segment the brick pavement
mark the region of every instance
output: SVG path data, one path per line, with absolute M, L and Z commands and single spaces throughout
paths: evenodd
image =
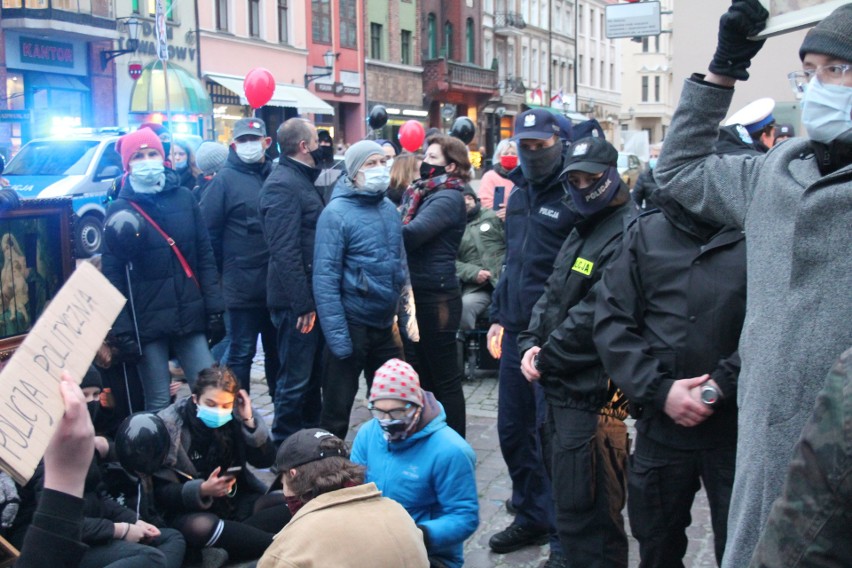
M 467 438 L 477 455 L 476 475 L 480 507 L 480 526 L 465 544 L 465 567 L 472 568 L 513 567 L 518 568 L 535 568 L 547 560 L 549 546 L 532 547 L 504 555 L 491 554 L 487 544 L 491 535 L 509 525 L 513 519 L 505 510 L 504 502 L 511 494 L 511 482 L 499 448 L 496 420 L 497 412 L 497 382 L 494 377 L 465 381 L 464 388 L 467 405 Z M 712 568 L 716 566 L 713 549 L 713 540 L 708 503 L 703 488 L 692 507 L 693 525 L 688 529 L 689 545 L 683 564 L 690 568 Z M 259 414 L 271 424 L 273 410 L 263 372 L 262 356 L 259 352 L 252 369 L 252 400 Z M 352 439 L 359 426 L 370 417 L 365 398 L 364 387 L 354 407 L 348 441 Z M 630 537 L 630 566 L 638 566 L 638 547 L 636 541 Z M 625 509 L 625 527 L 627 522 Z

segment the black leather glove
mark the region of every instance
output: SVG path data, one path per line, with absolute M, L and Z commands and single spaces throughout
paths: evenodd
M 0 211 L 5 211 L 19 208 L 21 204 L 19 196 L 15 190 L 11 189 L 2 189 L 0 192 Z
M 112 338 L 109 343 L 116 351 L 115 358 L 120 362 L 132 364 L 138 361 L 141 357 L 141 351 L 138 342 L 133 334 L 119 334 Z
M 208 316 L 206 331 L 208 342 L 211 347 L 219 343 L 226 335 L 226 329 L 222 313 L 216 313 Z
M 712 73 L 733 78 L 739 80 L 746 80 L 750 77 L 747 70 L 751 63 L 752 58 L 757 54 L 766 40 L 753 41 L 748 38 L 757 34 L 765 28 L 769 14 L 758 0 L 734 0 L 728 11 L 722 16 L 720 20 L 716 52 L 710 65 L 709 69 Z

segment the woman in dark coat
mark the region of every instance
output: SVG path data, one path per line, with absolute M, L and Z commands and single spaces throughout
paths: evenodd
M 414 294 L 420 341 L 414 348 L 416 355 L 415 367 L 418 371 L 424 389 L 433 392 L 446 411 L 448 424 L 461 435 L 465 434 L 465 402 L 462 387 L 462 374 L 458 364 L 456 335 L 459 328 L 461 312 L 461 297 L 455 262 L 466 224 L 466 210 L 462 193 L 465 184 L 470 178 L 471 167 L 466 146 L 458 139 L 442 135 L 429 137 L 423 162 L 420 167 L 421 178 L 417 180 L 406 190 L 400 209 L 403 216 L 403 236 L 407 254 L 410 276 Z
M 113 327 L 113 344 L 125 359 L 139 358 L 138 367 L 148 411 L 160 410 L 170 403 L 168 359 L 170 350 L 175 353 L 191 386 L 200 371 L 214 364 L 206 340 L 218 341 L 224 334 L 223 314 L 225 307 L 218 285 L 218 276 L 208 233 L 197 203 L 189 190 L 180 186 L 178 176 L 172 171 L 163 167 L 164 153 L 162 143 L 150 129 L 141 129 L 122 137 L 117 144 L 127 175 L 116 198 L 108 207 L 106 224 L 109 228 L 114 215 L 140 216 L 141 229 L 120 243 L 106 239 L 103 256 L 103 273 L 129 300 Z M 158 230 L 157 226 L 167 235 L 171 242 Z

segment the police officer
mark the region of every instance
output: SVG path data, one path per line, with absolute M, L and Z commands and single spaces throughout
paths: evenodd
M 766 97 L 755 100 L 736 112 L 725 122 L 725 126 L 731 126 L 739 124 L 745 127 L 752 139 L 756 148 L 762 153 L 766 153 L 775 143 L 775 119 L 772 114 L 776 104 L 773 98 Z
M 595 285 L 620 246 L 623 229 L 631 213 L 629 191 L 617 172 L 617 150 L 602 138 L 588 137 L 577 141 L 570 147 L 566 164 L 569 193 L 575 206 L 582 217 L 564 243 L 555 261 L 554 270 L 533 310 L 528 329 L 519 335 L 518 347 L 522 355 L 522 372 L 529 381 L 541 381 L 547 402 L 547 422 L 544 429 L 543 452 L 551 461 L 550 475 L 556 511 L 556 526 L 563 550 L 574 566 L 617 568 L 627 566 L 628 546 L 621 513 L 625 498 L 625 480 L 628 438 L 623 420 L 626 416 L 620 396 L 607 377 L 592 340 L 592 332 L 595 309 Z

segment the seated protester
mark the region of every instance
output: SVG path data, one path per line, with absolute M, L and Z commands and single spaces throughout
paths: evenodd
M 139 518 L 136 511 L 122 505 L 109 496 L 101 474 L 101 458 L 106 457 L 109 450 L 108 440 L 95 435 L 95 450 L 88 468 L 83 491 L 83 517 L 80 536 L 82 542 L 88 546 L 78 565 L 83 568 L 101 568 L 105 567 L 140 568 L 160 567 L 181 568 L 184 559 L 185 541 L 177 530 L 158 527 Z M 35 509 L 45 494 L 45 465 L 42 461 L 27 486 L 32 492 L 35 503 L 25 503 L 19 521 L 24 529 L 32 522 Z M 87 406 L 90 419 L 94 420 L 99 403 L 101 379 L 94 367 L 90 367 L 80 386 Z
M 418 375 L 409 364 L 393 358 L 384 364 L 376 373 L 370 393 L 370 408 L 374 418 L 362 426 L 353 442 L 352 461 L 367 466 L 367 480 L 375 483 L 386 496 L 400 503 L 408 512 L 423 532 L 427 551 L 432 565 L 456 568 L 463 566 L 463 543 L 476 529 L 479 524 L 474 451 L 462 437 L 447 425 L 445 412 L 432 393 L 421 389 Z M 417 471 L 417 476 L 411 476 L 410 471 Z
M 462 312 L 460 322 L 460 330 L 474 330 L 476 319 L 485 313 L 491 302 L 491 296 L 498 282 L 506 251 L 506 244 L 503 224 L 491 209 L 483 208 L 475 192 L 470 186 L 466 186 L 463 192 L 467 214 L 467 225 L 458 251 L 456 263 L 456 272 L 462 284 Z
M 376 568 L 383 567 L 406 568 L 427 568 L 429 564 L 421 533 L 411 518 L 397 502 L 383 496 L 374 483 L 364 483 L 364 468 L 348 460 L 345 442 L 326 431 L 314 428 L 301 430 L 290 436 L 279 448 L 276 467 L 280 472 L 287 504 L 294 518 L 278 535 L 257 564 L 257 568 Z
M 277 506 L 269 506 L 276 496 L 264 497 L 267 488 L 248 470 L 247 464 L 260 468 L 270 467 L 274 461 L 275 449 L 264 421 L 256 417 L 248 394 L 238 387 L 237 378 L 227 369 L 215 367 L 202 370 L 190 397 L 182 399 L 158 413 L 164 422 L 170 438 L 170 447 L 163 467 L 153 475 L 154 492 L 157 506 L 170 524 L 182 532 L 190 548 L 215 547 L 224 549 L 232 560 L 258 559 L 272 541 L 272 537 L 290 518 L 281 500 Z

